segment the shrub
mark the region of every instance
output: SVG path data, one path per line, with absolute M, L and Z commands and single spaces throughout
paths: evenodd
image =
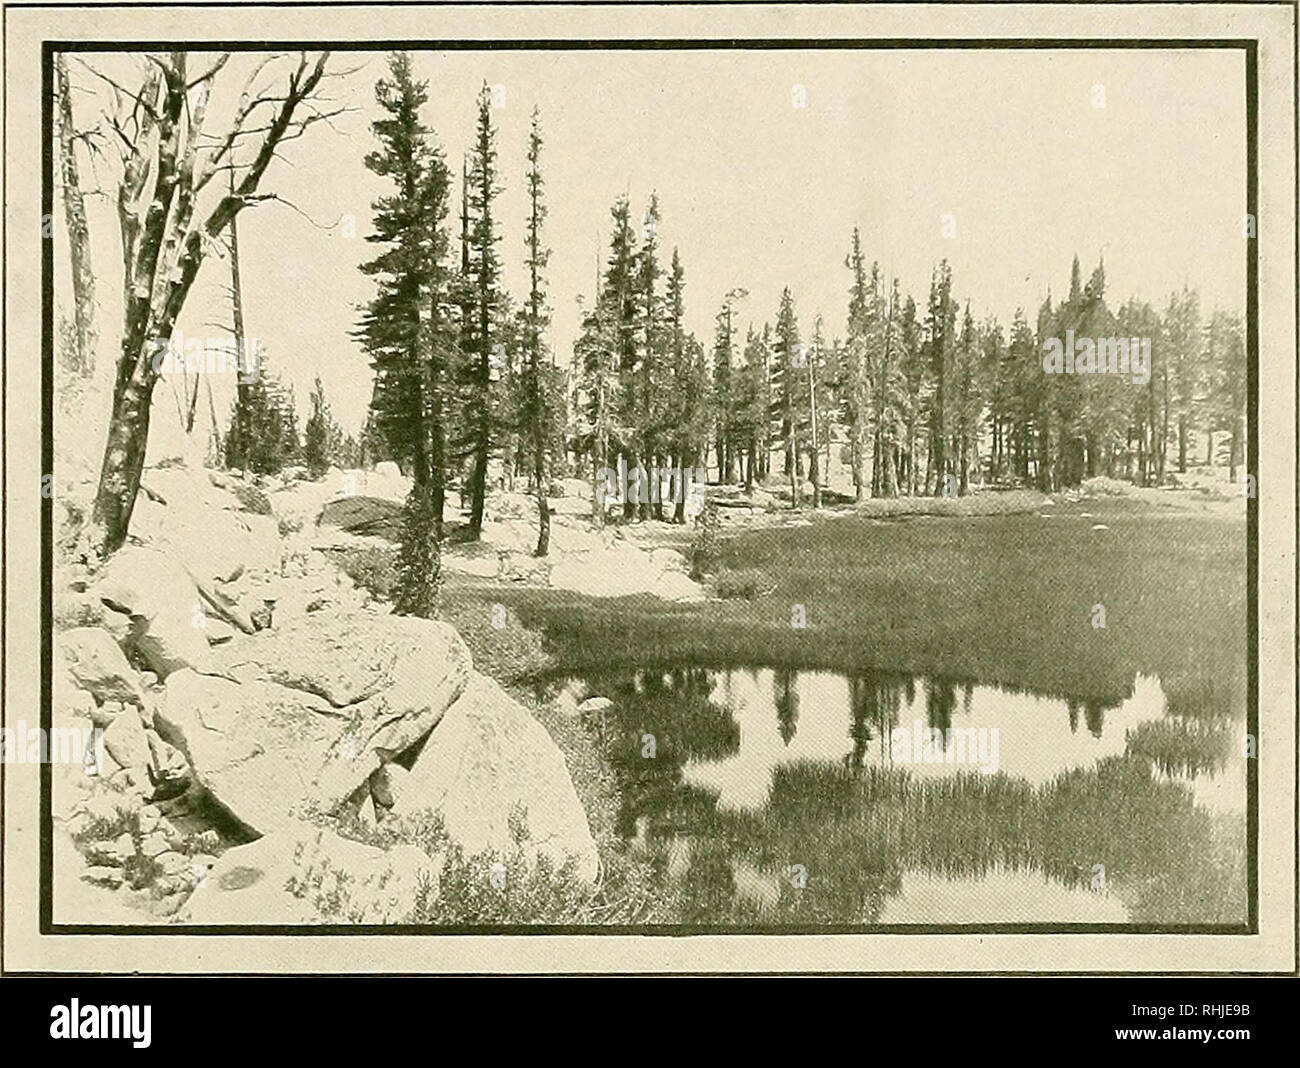
M 690 562 L 691 578 L 696 581 L 701 581 L 705 575 L 716 569 L 720 552 L 720 519 L 716 502 L 706 501 L 703 510 L 696 520 L 696 530 L 690 545 L 688 555 Z
M 398 576 L 395 551 L 390 548 L 375 546 L 362 546 L 344 550 L 335 555 L 341 569 L 359 586 L 377 598 L 388 601 L 392 600 L 398 585 Z
M 278 530 L 281 537 L 284 538 L 300 532 L 303 528 L 304 523 L 302 517 L 282 516 L 278 521 Z
M 232 491 L 239 501 L 244 511 L 260 515 L 272 515 L 272 510 L 269 499 L 264 491 L 259 487 L 249 482 L 241 481 L 234 481 L 232 485 Z
M 753 600 L 763 592 L 765 577 L 762 572 L 754 569 L 729 569 L 723 568 L 714 578 L 714 591 L 722 599 L 740 599 Z

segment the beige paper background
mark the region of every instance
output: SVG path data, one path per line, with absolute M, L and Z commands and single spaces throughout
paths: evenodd
M 817 971 L 1293 972 L 1296 968 L 1295 741 L 1296 440 L 1295 105 L 1293 10 L 1281 5 L 994 5 L 503 7 L 482 4 L 453 7 L 266 8 L 251 4 L 217 8 L 5 8 L 5 397 L 3 430 L 5 451 L 5 717 L 37 720 L 40 694 L 40 160 L 40 41 L 45 40 L 336 40 L 343 44 L 378 39 L 834 37 L 1249 38 L 1259 39 L 1259 636 L 1259 935 L 752 935 L 222 936 L 43 935 L 38 930 L 39 773 L 35 765 L 6 764 L 0 810 L 4 828 L 1 968 L 16 971 L 180 972 Z

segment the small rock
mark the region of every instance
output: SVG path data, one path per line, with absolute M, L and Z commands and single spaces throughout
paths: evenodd
M 128 769 L 148 767 L 151 757 L 149 743 L 139 716 L 133 712 L 126 714 L 118 715 L 106 729 L 103 738 L 104 745 L 111 757 L 122 767 Z
M 156 878 L 153 884 L 154 890 L 164 898 L 175 897 L 177 908 L 193 888 L 195 884 L 187 873 L 173 875 L 163 875 Z M 164 912 L 175 911 L 174 907 L 170 909 L 164 909 Z
M 136 847 L 135 842 L 131 834 L 127 832 L 123 832 L 113 843 L 113 850 L 117 857 L 123 861 L 134 857 L 136 853 Z
M 138 816 L 139 828 L 142 835 L 150 835 L 158 828 L 162 814 L 156 805 L 148 804 L 141 808 Z
M 162 817 L 159 821 L 158 827 L 155 833 L 160 834 L 172 849 L 182 850 L 185 842 L 185 836 L 167 817 Z
M 208 617 L 205 624 L 204 632 L 209 645 L 219 645 L 231 641 L 236 633 L 235 629 L 223 620 L 215 617 Z
M 155 862 L 165 876 L 189 876 L 192 862 L 190 858 L 182 853 L 174 851 L 167 851 L 155 856 Z
M 140 844 L 140 850 L 143 855 L 151 857 L 157 857 L 169 850 L 169 843 L 167 837 L 159 832 L 154 831 L 143 838 Z
M 603 711 L 613 706 L 613 700 L 602 696 L 594 696 L 585 700 L 578 705 L 577 710 L 578 714 L 585 714 Z
M 121 794 L 134 798 L 137 804 L 143 803 L 142 791 L 150 787 L 145 771 L 138 768 L 122 768 L 112 775 L 108 780 L 111 787 Z
M 376 805 L 389 810 L 395 805 L 410 773 L 400 765 L 389 762 L 381 765 L 370 777 L 371 795 Z
M 216 831 L 209 828 L 197 835 L 193 840 L 196 847 L 202 851 L 199 855 L 206 855 L 211 853 L 220 847 L 220 837 Z
M 90 711 L 90 719 L 95 726 L 106 728 L 121 714 L 125 707 L 121 701 L 109 700 Z

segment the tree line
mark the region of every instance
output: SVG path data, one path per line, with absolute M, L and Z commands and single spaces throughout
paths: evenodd
M 653 194 L 638 220 L 626 195 L 611 205 L 608 250 L 565 369 L 546 345 L 550 308 L 542 125 L 536 110 L 519 166 L 501 166 L 488 86 L 479 92 L 473 142 L 456 183 L 436 136 L 419 115 L 429 92 L 399 51 L 374 89 L 380 110 L 364 165 L 389 185 L 373 206 L 373 257 L 361 266 L 376 288 L 354 331 L 374 375 L 368 420 L 358 441 L 341 433 L 318 380 L 301 434 L 291 398 L 268 368 L 240 384 L 219 454 L 229 466 L 263 473 L 300 461 L 318 475 L 330 466 L 393 459 L 412 476 L 401 555 L 401 611 L 429 615 L 440 568 L 447 489 L 459 487 L 468 513 L 463 537 L 482 534 L 491 463 L 509 483 L 522 478 L 537 501 L 539 556 L 549 551 L 548 491 L 556 474 L 590 476 L 595 491 L 609 470 L 629 473 L 624 519 L 686 522 L 684 495 L 662 484 L 662 473 L 708 470 L 710 479 L 748 488 L 787 480 L 793 505 L 821 505 L 835 450 L 850 472 L 854 497 L 968 493 L 978 483 L 1028 484 L 1050 491 L 1101 473 L 1151 486 L 1188 467 L 1195 442 L 1212 458 L 1217 434 L 1225 435 L 1232 479 L 1243 462 L 1246 383 L 1244 330 L 1239 315 L 1217 310 L 1203 318 L 1197 292 L 1186 286 L 1159 308 L 1133 298 L 1111 308 L 1100 261 L 1085 285 L 1076 256 L 1065 299 L 1045 298 L 1032 321 L 1021 308 L 1008 328 L 957 298 L 948 262 L 935 266 L 923 307 L 870 260 L 856 228 L 847 240 L 845 305 L 831 321 L 818 314 L 802 329 L 793 286 L 783 290 L 772 320 L 740 324 L 748 293 L 738 285 L 723 296 L 706 342 L 686 328 L 687 273 L 679 252 L 660 244 L 661 204 Z M 208 94 L 230 57 L 223 52 L 198 71 L 180 50 L 142 59 L 138 83 L 127 86 L 85 65 L 110 87 L 111 105 L 92 130 L 75 129 L 63 56 L 57 57 L 55 116 L 73 267 L 74 318 L 65 331 L 81 374 L 92 366 L 95 296 L 74 145 L 116 146 L 121 161 L 117 195 L 124 264 L 122 332 L 110 421 L 93 516 L 96 549 L 107 554 L 124 541 L 144 459 L 158 342 L 169 339 L 202 260 L 223 239 L 230 252 L 232 331 L 243 340 L 236 219 L 247 208 L 280 198 L 259 189 L 265 169 L 282 145 L 343 110 L 324 102 L 327 55 L 270 56 L 249 74 L 236 114 L 223 132 L 204 129 Z M 1116 374 L 1045 373 L 1044 352 L 1079 338 L 1151 339 L 1150 362 L 1140 383 Z M 513 174 L 523 178 L 528 204 L 522 249 L 502 249 L 498 197 Z M 502 257 L 518 255 L 527 271 L 527 293 L 515 301 L 502 284 Z M 178 401 L 188 426 L 198 399 L 197 381 Z M 195 204 L 204 187 L 219 189 L 214 206 L 200 215 Z M 605 521 L 604 495 L 593 491 L 593 516 Z
M 393 184 L 374 206 L 376 257 L 363 266 L 377 286 L 356 333 L 375 370 L 371 414 L 381 444 L 414 478 L 401 557 L 403 611 L 430 612 L 438 572 L 448 484 L 459 483 L 469 512 L 463 536 L 476 539 L 482 531 L 490 459 L 500 461 L 503 479 L 524 478 L 537 498 L 539 556 L 548 551 L 548 482 L 555 471 L 590 475 L 595 521 L 607 518 L 602 486 L 616 470 L 624 520 L 686 521 L 681 474 L 706 467 L 716 481 L 752 487 L 772 480 L 775 461 L 797 508 L 810 485 L 812 507 L 821 506 L 834 446 L 851 474 L 854 498 L 967 494 L 976 483 L 1026 484 L 1049 492 L 1100 474 L 1158 485 L 1175 446 L 1179 472 L 1187 471 L 1190 433 L 1226 433 L 1232 478 L 1242 461 L 1246 381 L 1242 322 L 1232 313 L 1216 311 L 1203 323 L 1195 290 L 1175 292 L 1162 312 L 1134 298 L 1111 310 L 1100 261 L 1085 285 L 1076 255 L 1064 300 L 1044 299 L 1032 326 L 1021 308 L 1008 328 L 958 299 L 947 260 L 935 267 L 924 308 L 868 258 L 856 228 L 848 241 L 844 335 L 831 337 L 821 314 L 803 331 L 791 287 L 782 292 L 774 319 L 739 332 L 740 286 L 725 294 L 708 349 L 685 325 L 686 272 L 678 250 L 660 244 L 661 204 L 654 194 L 638 219 L 626 195 L 612 203 L 607 252 L 565 373 L 556 365 L 543 337 L 548 318 L 540 119 L 535 110 L 523 169 L 529 205 L 523 253 L 530 289 L 516 308 L 501 282 L 500 221 L 494 209 L 502 186 L 489 88 L 480 91 L 474 142 L 461 174 L 457 233 L 453 231 L 451 174 L 435 136 L 418 115 L 428 93 L 401 52 L 375 90 L 384 116 L 373 124 L 379 146 L 364 163 Z M 1044 352 L 1078 338 L 1104 347 L 1114 337 L 1151 356 L 1139 373 L 1089 373 L 1048 373 Z

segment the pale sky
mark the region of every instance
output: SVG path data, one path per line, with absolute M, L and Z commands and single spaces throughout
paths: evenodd
M 843 262 L 854 224 L 861 227 L 865 251 L 924 308 L 931 269 L 944 256 L 952 263 L 956 295 L 1008 325 L 1018 305 L 1031 317 L 1046 291 L 1065 293 L 1072 254 L 1080 255 L 1085 279 L 1104 250 L 1111 307 L 1134 294 L 1162 309 L 1170 291 L 1187 282 L 1200 289 L 1203 308 L 1245 309 L 1245 134 L 1244 61 L 1239 51 L 755 51 L 417 52 L 416 70 L 431 83 L 426 114 L 456 176 L 473 131 L 476 91 L 484 80 L 504 88 L 504 104 L 494 112 L 504 193 L 498 205 L 507 286 L 518 301 L 526 293 L 523 257 L 525 150 L 530 111 L 539 106 L 543 124 L 553 348 L 567 365 L 580 316 L 575 297 L 592 295 L 597 262 L 607 252 L 610 204 L 626 191 L 638 220 L 652 190 L 659 192 L 664 265 L 677 245 L 686 271 L 688 326 L 709 346 L 716 312 L 726 291 L 741 286 L 751 294 L 737 308 L 740 327 L 774 318 L 782 286 L 791 286 L 805 337 L 821 312 L 827 337 L 843 336 L 849 278 Z M 387 70 L 383 53 L 338 54 L 331 67 L 364 67 L 330 88 L 337 101 L 360 109 L 285 145 L 261 185 L 294 203 L 314 224 L 284 205 L 266 203 L 239 216 L 246 323 L 279 374 L 293 382 L 304 419 L 312 378 L 320 373 L 336 415 L 350 432 L 359 429 L 370 395 L 370 370 L 351 333 L 374 284 L 356 268 L 376 251 L 367 241 L 371 200 L 385 188 L 361 163 L 373 146 L 374 81 Z M 101 364 L 112 360 L 120 321 L 120 248 L 112 201 L 102 197 L 89 206 L 103 343 Z M 227 262 L 209 257 L 179 322 L 185 336 L 220 334 L 206 324 L 226 321 Z M 220 78 L 209 119 L 213 130 L 256 59 L 238 52 Z M 72 61 L 77 124 L 89 125 L 104 98 L 91 74 Z M 57 241 L 56 287 L 68 293 L 66 245 Z M 124 57 L 91 56 L 97 70 L 131 71 Z M 225 419 L 234 382 L 217 386 L 218 410 Z M 946 213 L 955 216 L 956 238 L 940 233 Z M 804 86 L 806 107 L 793 107 L 794 86 Z M 355 237 L 345 237 L 340 219 L 355 218 Z M 101 163 L 101 181 L 117 174 Z

